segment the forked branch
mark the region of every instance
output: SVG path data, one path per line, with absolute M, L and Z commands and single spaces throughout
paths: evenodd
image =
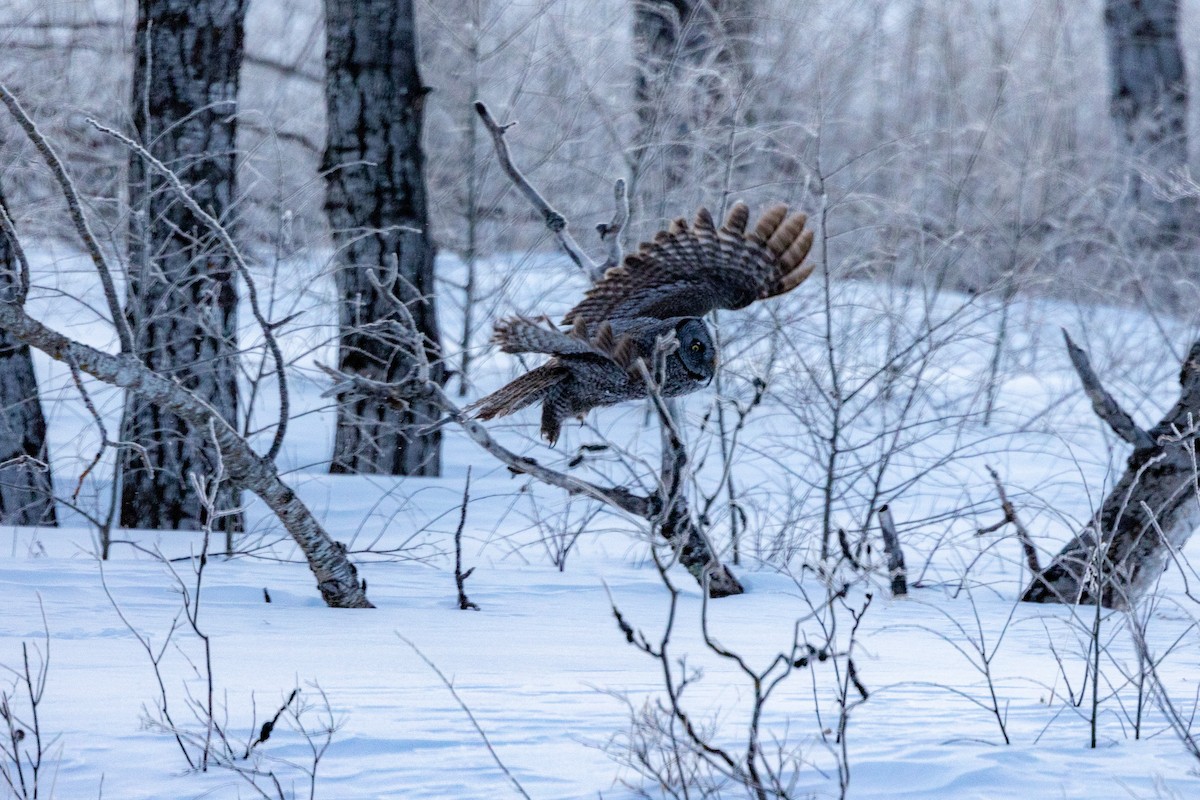
M 516 123 L 498 124 L 484 103 L 476 101 L 475 108 L 492 138 L 499 161 L 504 172 L 541 215 L 548 229 L 554 233 L 561 247 L 581 271 L 590 279 L 595 280 L 602 274 L 603 267 L 587 256 L 569 231 L 567 219 L 548 202 L 528 180 L 513 161 L 507 143 L 504 138 L 506 131 Z
M 1087 352 L 1074 343 L 1064 327 L 1062 331 L 1071 361 L 1096 414 L 1119 436 L 1137 449 L 1151 449 L 1156 446 L 1152 437 L 1143 429 L 1136 424 L 1132 418 L 1103 386 L 1092 368 Z

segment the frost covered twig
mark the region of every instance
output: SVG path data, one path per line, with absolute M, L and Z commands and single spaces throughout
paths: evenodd
M 493 118 L 485 103 L 475 102 L 475 108 L 492 138 L 502 169 L 514 184 L 542 216 L 548 229 L 554 233 L 563 249 L 579 269 L 590 279 L 595 280 L 602 274 L 603 267 L 592 260 L 582 249 L 569 231 L 566 218 L 559 212 L 537 191 L 513 162 L 504 136 L 506 131 L 515 123 L 501 125 Z
M 275 363 L 275 373 L 278 385 L 279 405 L 278 422 L 272 442 L 266 457 L 272 460 L 279 454 L 286 433 L 289 416 L 289 398 L 284 356 L 274 333 L 279 324 L 269 322 L 264 316 L 258 303 L 257 288 L 244 257 L 224 225 L 201 207 L 191 195 L 176 174 L 141 145 L 127 136 L 92 119 L 88 119 L 88 123 L 101 132 L 115 138 L 165 178 L 185 206 L 199 219 L 213 231 L 233 261 L 246 286 L 247 296 L 251 311 L 259 327 L 265 343 Z
M 122 310 L 111 270 L 95 235 L 92 231 L 83 210 L 82 204 L 74 184 L 57 153 L 7 86 L 0 82 L 0 98 L 49 167 L 66 201 L 71 220 L 97 271 L 112 321 L 123 353 L 134 353 L 134 342 L 132 332 Z

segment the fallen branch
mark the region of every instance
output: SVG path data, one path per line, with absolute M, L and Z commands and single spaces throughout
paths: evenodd
M 1130 416 L 1103 386 L 1092 368 L 1086 351 L 1075 344 L 1064 327 L 1062 331 L 1070 359 L 1096 414 L 1119 436 L 1139 450 L 1148 450 L 1156 447 L 1154 440 L 1145 430 L 1138 426 Z
M 1192 343 L 1179 371 L 1180 397 L 1149 432 L 1104 416 L 1107 406 L 1086 360 L 1076 361 L 1079 351 L 1064 332 L 1068 347 L 1097 413 L 1127 440 L 1132 436 L 1135 446 L 1126 461 L 1126 467 L 1093 516 L 1040 573 L 1035 574 L 1020 598 L 1025 602 L 1096 603 L 1112 608 L 1126 607 L 1159 580 L 1172 553 L 1181 549 L 1195 530 L 1197 421 L 1200 417 L 1200 338 Z
M 30 317 L 23 308 L 13 303 L 0 302 L 0 327 L 22 342 L 101 381 L 136 394 L 152 404 L 171 412 L 196 428 L 213 430 L 231 481 L 258 496 L 276 515 L 304 552 L 325 602 L 331 607 L 350 608 L 372 607 L 342 544 L 333 541 L 293 490 L 280 480 L 276 466 L 272 461 L 257 454 L 243 437 L 210 405 L 175 381 L 154 372 L 131 354 L 112 355 L 66 337 Z
M 628 515 L 649 522 L 680 548 L 679 560 L 701 583 L 708 582 L 710 596 L 719 597 L 742 593 L 743 588 L 729 572 L 712 557 L 710 548 L 688 514 L 678 490 L 679 482 L 668 474 L 663 480 L 664 492 L 651 495 L 638 495 L 621 486 L 604 486 L 546 467 L 534 459 L 516 454 L 496 441 L 481 423 L 467 417 L 439 385 L 431 381 L 421 382 L 411 378 L 394 384 L 383 383 L 352 374 L 340 372 L 325 365 L 316 365 L 334 379 L 333 385 L 325 391 L 324 396 L 361 395 L 402 408 L 415 399 L 431 400 L 442 407 L 452 421 L 458 424 L 471 440 L 515 473 L 523 474 L 572 494 L 590 497 Z M 671 464 L 679 464 L 672 474 L 681 475 L 686 456 L 680 465 L 677 453 Z M 677 498 L 674 503 L 664 502 L 664 496 Z

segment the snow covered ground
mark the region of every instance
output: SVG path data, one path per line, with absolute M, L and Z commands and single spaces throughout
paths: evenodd
M 208 558 L 199 592 L 199 627 L 211 646 L 211 670 L 183 611 L 183 588 L 195 599 L 198 534 L 118 531 L 110 560 L 97 560 L 96 531 L 64 508 L 65 528 L 0 530 L 0 682 L 16 715 L 28 716 L 20 677 L 23 643 L 47 677 L 37 717 L 46 752 L 40 798 L 244 798 L 262 796 L 237 769 L 272 771 L 254 779 L 267 795 L 325 799 L 518 797 L 514 779 L 532 799 L 661 796 L 662 792 L 629 767 L 649 705 L 664 700 L 661 664 L 627 643 L 611 608 L 657 644 L 671 601 L 639 526 L 508 473 L 453 430 L 447 434 L 444 477 L 418 480 L 323 475 L 333 427 L 310 362 L 327 354 L 328 314 L 313 312 L 285 342 L 296 359 L 297 412 L 283 457 L 289 480 L 359 563 L 374 611 L 334 611 L 323 607 L 307 567 L 265 509 L 252 501 L 238 558 Z M 1046 559 L 1086 519 L 1126 455 L 1090 415 L 1060 346 L 1059 324 L 1087 346 L 1113 391 L 1146 423 L 1172 401 L 1178 351 L 1195 332 L 1177 324 L 1164 337 L 1137 312 L 1018 302 L 1010 310 L 993 418 L 981 419 L 998 309 L 962 297 L 937 297 L 933 313 L 962 315 L 885 399 L 871 378 L 888 346 L 921 329 L 919 296 L 848 283 L 837 290 L 833 329 L 844 386 L 871 386 L 870 401 L 848 406 L 832 523 L 878 546 L 870 505 L 891 502 L 916 585 L 907 599 L 892 600 L 879 570 L 862 580 L 841 565 L 833 579 L 854 581 L 844 600 L 825 606 L 827 583 L 803 564 L 812 561 L 824 512 L 821 407 L 823 327 L 816 279 L 778 309 L 728 324 L 726 393 L 746 400 L 752 376 L 769 376 L 771 391 L 740 434 L 733 472 L 749 521 L 736 570 L 749 591 L 707 607 L 710 635 L 759 670 L 790 647 L 794 633 L 818 645 L 833 637 L 834 657 L 795 669 L 767 701 L 760 746 L 783 760 L 796 797 L 838 797 L 840 773 L 852 798 L 1186 798 L 1200 796 L 1199 765 L 1172 731 L 1139 671 L 1126 615 L 1101 614 L 1098 693 L 1092 693 L 1094 610 L 1017 604 L 1025 569 L 1010 529 L 979 537 L 975 530 L 1001 518 L 986 464 L 997 468 Z M 706 648 L 700 631 L 701 593 L 685 572 L 674 568 L 669 577 L 680 592 L 669 652 L 700 672 L 682 695 L 687 711 L 717 746 L 744 753 L 754 686 L 735 664 Z M 649 479 L 658 441 L 642 407 L 604 410 L 551 451 L 533 441 L 537 415 L 525 413 L 495 426 L 510 446 L 563 469 L 583 442 L 610 441 L 578 468 L 595 477 Z M 1171 569 L 1140 616 L 1165 694 L 1189 725 L 1200 697 L 1197 575 L 1184 563 Z M 56 481 L 68 496 L 95 448 L 95 432 L 60 370 L 38 361 L 46 381 Z M 499 309 L 559 311 L 578 287 L 554 262 L 529 265 L 491 301 Z M 110 340 L 93 315 L 45 289 L 79 292 L 74 279 L 43 270 L 36 314 L 98 344 Z M 697 504 L 721 481 L 711 393 L 699 393 L 685 404 L 699 470 Z M 193 758 L 211 731 L 205 717 L 210 675 L 216 728 L 238 746 L 231 761 L 192 769 L 164 724 L 161 699 Z M 480 611 L 457 609 L 452 548 L 468 469 L 472 481 L 463 537 L 467 593 Z M 103 513 L 111 480 L 101 468 L 80 491 L 81 505 Z M 473 397 L 517 369 L 505 358 L 484 358 Z M 713 505 L 711 536 L 727 548 L 730 517 L 722 495 Z M 871 593 L 851 651 L 867 700 L 847 680 L 851 626 Z M 268 739 L 240 758 L 296 687 L 300 689 Z M 836 741 L 841 693 L 852 702 L 842 744 Z M 98 405 L 114 421 L 120 399 L 97 388 Z M 872 467 L 886 451 L 895 462 L 877 484 Z M 772 349 L 762 335 L 776 324 L 789 335 Z M 47 250 L 36 257 L 63 270 L 67 257 Z M 457 309 L 446 301 L 447 331 L 457 324 Z M 726 784 L 720 797 L 746 797 L 745 790 Z M 1195 563 L 1200 542 L 1181 555 Z M 452 683 L 460 704 L 430 663 Z

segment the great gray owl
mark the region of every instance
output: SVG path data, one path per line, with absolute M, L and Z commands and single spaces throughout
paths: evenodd
M 566 330 L 521 316 L 498 320 L 493 339 L 505 353 L 548 353 L 550 360 L 469 406 L 466 411 L 483 420 L 507 415 L 540 401 L 542 405 L 541 434 L 552 444 L 556 442 L 564 419 L 583 416 L 593 408 L 646 397 L 649 391 L 636 366 L 640 357 L 651 370 L 660 337 L 673 335 L 679 345 L 666 355 L 660 388 L 664 396 L 681 396 L 708 384 L 715 372 L 717 354 L 712 337 L 701 317 L 716 309 L 740 309 L 757 300 L 786 293 L 805 280 L 813 268 L 804 262 L 814 239 L 803 214 L 788 215 L 787 206 L 778 205 L 765 212 L 751 232 L 746 230 L 749 214 L 747 206 L 737 202 L 718 231 L 710 213 L 701 207 L 690 227 L 682 217 L 607 272 L 563 319 Z

